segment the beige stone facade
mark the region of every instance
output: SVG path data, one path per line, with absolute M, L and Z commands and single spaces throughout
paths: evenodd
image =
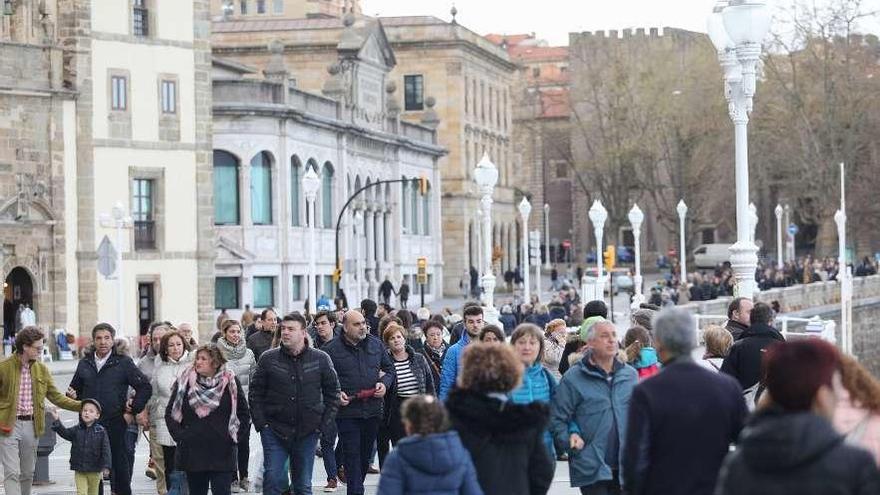
M 395 94 L 402 110 L 401 119 L 421 122 L 429 108 L 429 96 L 436 100 L 434 108 L 439 119 L 438 142 L 450 153 L 441 160 L 443 215 L 442 221 L 444 290 L 445 294 L 460 294 L 459 284 L 469 266 L 478 266 L 475 226 L 478 197 L 471 173 L 483 153 L 487 153 L 499 169 L 499 179 L 493 212 L 493 244 L 500 258 L 495 264 L 496 276 L 516 266 L 518 255 L 518 228 L 513 186 L 520 170 L 512 147 L 513 125 L 511 88 L 517 68 L 504 50 L 462 26 L 432 17 L 380 18 L 397 61 L 389 77 L 397 84 Z M 214 54 L 261 69 L 267 68 L 269 57 L 267 46 L 272 40 L 280 40 L 284 46 L 284 57 L 296 87 L 311 92 L 322 92 L 329 77 L 327 69 L 337 58 L 336 48 L 343 35 L 342 19 L 284 19 L 268 23 L 250 19 L 215 20 L 212 38 Z M 414 79 L 406 76 L 421 76 L 419 98 L 407 109 L 407 82 Z
M 340 17 L 346 12 L 350 11 L 357 14 L 361 13 L 361 0 L 222 0 L 211 1 L 211 18 L 239 19 L 244 18 L 265 19 L 282 18 L 327 18 Z

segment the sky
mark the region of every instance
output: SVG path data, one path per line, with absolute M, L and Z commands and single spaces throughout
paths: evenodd
M 539 2 L 523 1 L 477 0 L 361 0 L 364 14 L 387 16 L 420 15 L 431 15 L 448 21 L 453 3 L 458 11 L 457 19 L 459 23 L 480 34 L 496 33 L 507 34 L 534 32 L 538 38 L 547 40 L 551 45 L 568 45 L 568 32 L 574 32 L 646 27 L 676 27 L 705 33 L 706 19 L 716 0 L 543 0 Z M 860 0 L 872 8 L 880 8 L 880 0 Z M 769 0 L 777 8 L 795 0 Z M 834 0 L 797 0 L 809 4 L 816 3 L 821 5 Z M 875 32 L 880 31 L 873 26 L 869 30 Z

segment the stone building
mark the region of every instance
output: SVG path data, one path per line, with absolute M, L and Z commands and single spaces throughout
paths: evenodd
M 212 18 L 249 18 L 270 19 L 274 17 L 301 18 L 317 18 L 340 17 L 347 11 L 351 11 L 357 14 L 361 13 L 360 0 L 300 0 L 296 1 L 286 0 L 218 0 L 211 3 L 211 12 Z
M 433 300 L 442 291 L 441 180 L 438 161 L 446 152 L 437 144 L 436 115 L 429 112 L 421 124 L 401 120 L 391 73 L 397 61 L 381 25 L 376 20 L 351 18 L 335 49 L 337 54 L 332 75 L 323 76 L 323 96 L 294 87 L 285 60 L 282 42 L 272 42 L 270 59 L 259 78 L 256 70 L 221 58 L 215 59 L 213 90 L 215 224 L 216 240 L 216 308 L 236 317 L 247 303 L 256 310 L 273 306 L 280 314 L 303 309 L 308 294 L 309 260 L 313 249 L 316 257 L 316 296 L 333 300 L 336 290 L 332 276 L 338 256 L 343 265 L 342 287 L 352 308 L 365 296 L 378 300 L 378 285 L 388 277 L 397 289 L 404 279 L 412 289 L 408 307 L 417 307 L 422 292 L 416 278 L 418 257 L 428 258 L 425 302 Z M 309 209 L 302 180 L 309 168 L 317 173 L 321 183 L 315 201 L 315 245 L 310 244 Z M 371 184 L 378 184 L 360 193 L 349 206 L 346 202 L 356 191 Z M 355 238 L 355 218 L 363 218 Z M 420 192 L 420 178 L 426 179 L 425 190 Z M 354 263 L 358 251 L 364 263 Z M 337 234 L 337 218 L 344 220 Z
M 495 194 L 492 235 L 496 276 L 516 267 L 519 253 L 518 215 L 514 202 L 514 185 L 518 164 L 511 142 L 513 135 L 511 88 L 517 68 L 504 50 L 459 24 L 431 17 L 392 17 L 379 18 L 397 62 L 388 77 L 398 86 L 394 96 L 401 109 L 401 120 L 420 123 L 432 109 L 429 104 L 436 100 L 434 110 L 439 118 L 438 143 L 449 151 L 439 162 L 442 179 L 443 216 L 441 220 L 443 249 L 443 281 L 443 291 L 447 294 L 460 294 L 459 285 L 469 267 L 478 267 L 477 222 L 478 196 L 472 172 L 483 153 L 487 153 L 499 169 L 499 182 Z M 269 21 L 244 17 L 214 20 L 212 46 L 215 55 L 262 69 L 266 68 L 271 58 L 266 46 L 273 40 L 281 40 L 285 62 L 297 88 L 310 92 L 321 92 L 328 77 L 327 69 L 337 58 L 337 46 L 348 34 L 341 18 L 299 19 L 286 17 Z M 357 33 L 360 19 L 350 32 Z

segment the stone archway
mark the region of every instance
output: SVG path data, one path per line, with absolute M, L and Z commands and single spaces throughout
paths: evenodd
M 34 281 L 30 274 L 25 268 L 19 266 L 10 270 L 4 281 L 4 296 L 3 311 L 4 339 L 9 337 L 19 330 L 17 325 L 16 316 L 18 310 L 23 304 L 30 308 L 36 312 L 35 304 L 35 298 Z

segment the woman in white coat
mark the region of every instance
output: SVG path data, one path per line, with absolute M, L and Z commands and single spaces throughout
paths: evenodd
M 221 334 L 216 343 L 218 349 L 226 360 L 226 369 L 234 373 L 240 384 L 246 397 L 248 393 L 250 379 L 256 368 L 256 359 L 251 349 L 247 348 L 241 325 L 238 321 L 229 319 L 221 324 Z M 233 482 L 232 492 L 248 492 L 250 488 L 248 478 L 248 465 L 250 454 L 249 442 L 238 442 L 238 472 L 237 480 Z
M 183 472 L 176 469 L 174 465 L 176 445 L 166 425 L 164 412 L 171 397 L 172 388 L 180 376 L 192 359 L 185 339 L 180 333 L 173 331 L 165 334 L 161 339 L 158 354 L 155 358 L 155 368 L 151 382 L 153 392 L 148 405 L 150 422 L 150 428 L 154 430 L 155 439 L 161 446 L 163 451 L 168 488 L 167 495 L 180 495 L 185 486 L 185 476 Z

